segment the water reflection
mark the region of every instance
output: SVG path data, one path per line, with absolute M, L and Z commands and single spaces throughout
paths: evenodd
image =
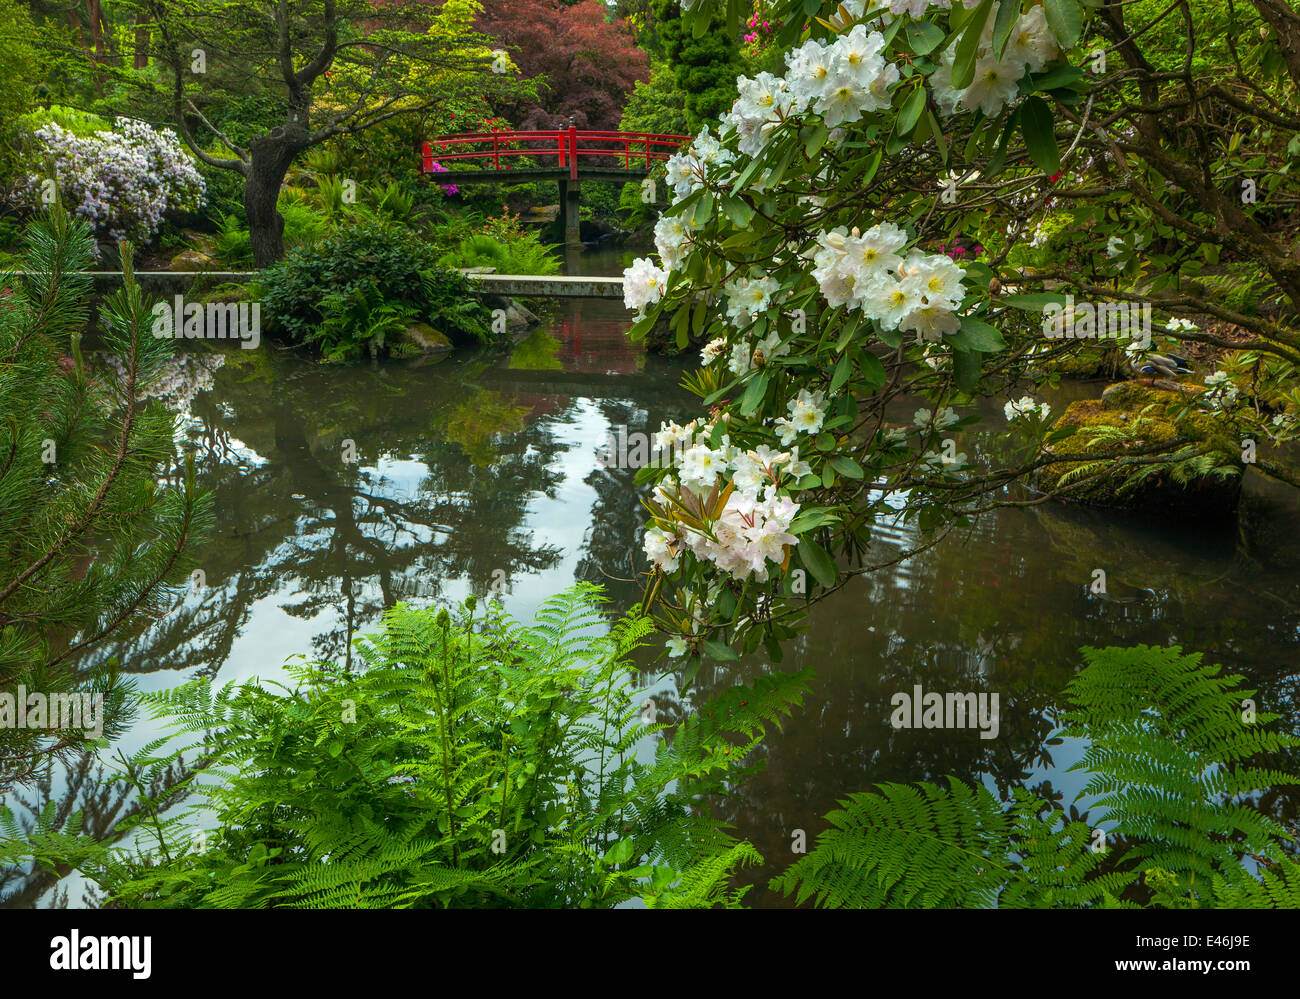
M 545 596 L 581 578 L 605 582 L 620 611 L 635 601 L 641 512 L 632 470 L 600 467 L 596 451 L 612 427 L 643 431 L 692 416 L 694 400 L 678 387 L 683 365 L 646 355 L 627 343 L 621 302 L 557 303 L 546 324 L 505 356 L 457 354 L 436 363 L 405 362 L 353 367 L 324 367 L 269 348 L 179 356 L 167 394 L 183 413 L 182 435 L 217 509 L 215 535 L 198 557 L 207 584 L 153 626 L 107 650 L 149 690 L 202 674 L 226 680 L 274 676 L 294 653 L 347 660 L 352 640 L 398 600 L 421 603 L 498 592 L 513 614 L 528 615 Z M 1239 525 L 1190 530 L 1058 506 L 995 512 L 912 560 L 856 581 L 819 607 L 780 665 L 756 657 L 700 671 L 697 698 L 765 670 L 813 667 L 817 676 L 804 708 L 764 747 L 767 768 L 719 811 L 769 859 L 750 902 L 782 905 L 761 886 L 790 861 L 793 830 L 814 836 L 838 797 L 886 781 L 934 780 L 949 773 L 1002 788 L 1026 782 L 1071 799 L 1082 781 L 1065 773 L 1075 747 L 1044 745 L 1081 645 L 1177 643 L 1249 675 L 1262 710 L 1283 712 L 1294 725 L 1300 621 L 1300 518 L 1293 497 L 1250 485 Z M 982 741 L 977 730 L 895 730 L 889 726 L 892 695 L 919 683 L 928 691 L 986 691 L 1000 694 L 1000 736 Z M 120 793 L 96 784 L 90 762 L 65 783 L 29 792 L 34 807 L 51 795 L 65 808 L 86 807 L 102 833 L 125 813 Z M 10 905 L 32 905 L 49 882 L 0 872 L 0 891 Z M 917 542 L 910 529 L 881 524 L 872 560 L 883 563 Z M 668 721 L 685 709 L 668 687 L 655 695 Z M 122 742 L 129 753 L 156 734 L 142 722 Z M 1295 799 L 1278 795 L 1264 805 L 1278 816 L 1294 817 Z M 995 433 L 961 441 L 962 450 L 997 448 Z M 1095 568 L 1107 571 L 1107 595 L 1088 592 Z M 616 270 L 620 260 L 591 258 L 587 271 Z M 1001 427 L 1000 407 L 988 405 L 988 427 Z

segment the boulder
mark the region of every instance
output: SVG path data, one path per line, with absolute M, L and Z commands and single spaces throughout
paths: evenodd
M 213 259 L 205 253 L 195 249 L 187 249 L 173 257 L 168 266 L 169 271 L 178 272 L 204 271 L 215 269 L 216 265 Z
M 608 223 L 597 220 L 580 220 L 579 225 L 579 237 L 582 243 L 595 243 L 613 232 L 612 228 Z
M 1157 381 L 1153 386 L 1128 381 L 1107 387 L 1102 398 L 1072 402 L 1055 424 L 1055 429 L 1076 428 L 1076 433 L 1053 446 L 1059 452 L 1115 451 L 1116 441 L 1101 440 L 1092 445 L 1089 428 L 1124 428 L 1134 432 L 1134 444 L 1143 445 L 1183 439 L 1197 442 L 1213 460 L 1213 468 L 1186 476 L 1186 481 L 1177 481 L 1167 466 L 1136 480 L 1132 475 L 1142 467 L 1122 467 L 1119 463 L 1066 499 L 1086 505 L 1151 513 L 1166 517 L 1232 516 L 1240 498 L 1243 468 L 1239 444 L 1210 415 L 1187 407 L 1187 397 L 1200 387 L 1181 383 Z M 1069 474 L 1089 463 L 1071 462 L 1044 467 L 1036 474 L 1035 487 L 1050 492 Z
M 539 317 L 529 309 L 516 300 L 509 299 L 506 308 L 506 316 L 507 328 L 512 331 L 530 329 L 538 325 L 541 321 Z
M 445 334 L 426 323 L 409 324 L 399 336 L 398 343 L 391 345 L 390 350 L 394 356 L 407 357 L 411 356 L 448 353 L 454 349 L 454 345 Z

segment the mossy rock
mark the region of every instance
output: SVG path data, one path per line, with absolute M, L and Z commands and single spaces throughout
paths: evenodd
M 192 249 L 187 249 L 174 256 L 168 265 L 168 269 L 173 272 L 190 272 L 211 270 L 216 268 L 214 260 L 206 254 L 198 250 Z
M 413 323 L 406 327 L 394 342 L 389 345 L 390 355 L 401 358 L 447 353 L 454 349 L 454 345 L 448 336 L 426 323 Z
M 200 301 L 204 303 L 215 302 L 234 302 L 253 301 L 248 285 L 234 282 L 226 282 L 216 286 L 202 295 Z
M 1214 462 L 1215 471 L 1192 475 L 1178 482 L 1168 467 L 1134 481 L 1135 468 L 1119 466 L 1063 498 L 1087 505 L 1176 516 L 1233 514 L 1240 496 L 1243 469 L 1240 447 L 1209 415 L 1189 408 L 1187 396 L 1200 388 L 1165 382 L 1152 386 L 1127 381 L 1108 387 L 1101 399 L 1076 401 L 1068 406 L 1054 428 L 1078 428 L 1076 434 L 1056 445 L 1060 450 L 1073 453 L 1094 450 L 1101 452 L 1115 450 L 1115 442 L 1103 440 L 1092 445 L 1088 428 L 1101 427 L 1129 428 L 1138 446 L 1184 439 L 1199 442 Z M 1086 464 L 1073 462 L 1045 467 L 1037 473 L 1035 484 L 1042 491 L 1053 491 L 1067 475 Z
M 1083 379 L 1093 379 L 1115 374 L 1114 348 L 1090 343 L 1072 353 L 1047 363 L 1045 367 L 1050 371 L 1058 373 L 1064 378 Z

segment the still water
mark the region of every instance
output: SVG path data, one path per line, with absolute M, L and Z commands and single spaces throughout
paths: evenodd
M 353 638 L 398 600 L 422 604 L 498 592 L 510 612 L 527 617 L 544 597 L 581 579 L 604 582 L 620 611 L 636 601 L 642 513 L 632 471 L 601 468 L 597 450 L 613 427 L 653 433 L 663 420 L 692 418 L 694 399 L 677 385 L 687 364 L 646 355 L 626 341 L 627 316 L 619 301 L 559 301 L 540 328 L 504 357 L 459 353 L 440 360 L 325 367 L 274 349 L 178 355 L 165 397 L 182 413 L 182 433 L 215 500 L 216 532 L 198 558 L 206 585 L 152 627 L 112 651 L 144 689 L 166 688 L 202 673 L 222 681 L 275 677 L 293 655 L 345 660 Z M 854 582 L 818 608 L 779 666 L 759 657 L 704 670 L 695 680 L 698 698 L 767 669 L 814 668 L 813 694 L 765 748 L 766 768 L 719 810 L 769 860 L 747 901 L 759 905 L 789 904 L 763 886 L 790 861 L 794 829 L 814 838 L 838 798 L 881 782 L 940 779 L 945 773 L 994 785 L 1043 785 L 1071 801 L 1083 780 L 1063 771 L 1078 758 L 1071 744 L 1047 745 L 1064 684 L 1080 664 L 1081 645 L 1177 644 L 1248 675 L 1260 706 L 1296 724 L 1300 636 L 1300 505 L 1254 478 L 1248 484 L 1238 524 L 1171 525 L 1054 505 L 994 512 L 922 555 Z M 889 726 L 892 693 L 990 690 L 1000 694 L 1000 737 L 981 740 L 978 730 L 896 730 Z M 883 562 L 916 540 L 908 527 L 879 525 L 874 561 Z M 663 664 L 650 676 L 664 721 L 683 710 L 672 675 L 656 680 Z M 571 262 L 570 273 L 617 273 L 623 256 L 608 251 Z M 145 721 L 121 740 L 128 753 L 158 734 Z M 1263 804 L 1281 817 L 1295 815 L 1295 799 L 1280 797 Z M 999 406 L 984 409 L 986 435 L 1003 426 Z M 1096 568 L 1107 570 L 1107 595 L 1088 590 Z M 1056 400 L 1097 393 L 1101 386 L 1071 385 Z M 347 441 L 355 444 L 356 464 L 341 460 Z M 981 438 L 969 435 L 961 450 L 982 450 Z

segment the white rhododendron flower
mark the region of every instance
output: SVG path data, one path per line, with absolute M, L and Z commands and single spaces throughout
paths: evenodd
M 701 349 L 702 364 L 707 365 L 712 363 L 725 352 L 727 345 L 725 338 L 718 337 L 712 340 Z
M 1226 372 L 1216 371 L 1206 377 L 1205 382 L 1208 397 L 1213 407 L 1225 411 L 1235 408 L 1240 394 L 1238 389 L 1232 385 Z
M 1037 419 L 1046 421 L 1051 411 L 1050 405 L 1046 403 L 1039 403 L 1030 396 L 1023 396 L 1019 400 L 1007 402 L 1004 406 L 1004 417 L 1009 421 L 1017 419 Z
M 727 317 L 737 326 L 745 326 L 752 316 L 765 310 L 778 287 L 777 281 L 770 278 L 748 278 L 742 277 L 736 279 L 725 288 L 728 298 Z
M 668 272 L 658 267 L 648 258 L 637 258 L 623 275 L 625 306 L 629 309 L 644 310 L 645 306 L 659 302 L 665 290 Z
M 783 446 L 791 444 L 799 433 L 806 433 L 814 435 L 820 431 L 825 417 L 825 398 L 823 392 L 810 392 L 806 389 L 801 389 L 796 398 L 789 401 L 787 405 L 788 416 L 779 418 L 774 423 Z
M 932 428 L 937 431 L 941 431 L 957 423 L 960 419 L 951 407 L 946 407 L 939 410 L 937 414 L 928 409 L 919 409 L 914 413 L 913 422 L 921 429 Z
M 706 490 L 712 488 L 719 473 L 724 470 L 727 462 L 724 452 L 710 448 L 703 444 L 698 444 L 685 450 L 680 466 L 680 478 L 684 486 Z
M 991 44 L 994 19 L 988 17 L 977 56 L 973 81 L 966 89 L 957 91 L 952 85 L 952 74 L 955 57 L 955 46 L 951 46 L 941 55 L 939 67 L 931 78 L 931 89 L 937 103 L 944 115 L 951 115 L 960 110 L 969 111 L 979 110 L 990 117 L 998 114 L 1015 99 L 1018 93 L 1018 83 L 1026 71 L 1037 72 L 1059 54 L 1059 47 L 1047 23 L 1042 6 L 1036 6 L 1017 20 L 1001 60 L 995 58 Z
M 1058 54 L 1058 46 L 1047 22 L 1044 7 L 1035 5 L 1020 17 L 1010 36 L 1004 55 L 1004 61 L 1025 66 L 1031 72 L 1040 72 L 1050 60 Z
M 689 231 L 681 216 L 662 215 L 656 223 L 654 230 L 654 238 L 657 251 L 665 267 L 671 270 L 679 266 L 689 238 Z
M 673 552 L 672 546 L 676 543 L 676 539 L 657 528 L 650 528 L 646 532 L 643 542 L 644 551 L 649 559 L 666 572 L 675 572 L 679 566 L 679 556 Z
M 950 0 L 849 0 L 829 16 L 838 36 L 806 42 L 785 53 L 784 75 L 765 71 L 737 80 L 736 98 L 713 134 L 706 128 L 667 162 L 667 180 L 680 214 L 658 219 L 653 236 L 660 267 L 639 259 L 625 272 L 625 301 L 634 309 L 662 300 L 669 271 L 677 275 L 672 305 L 690 308 L 689 292 L 708 302 L 711 338 L 701 351 L 715 416 L 684 427 L 666 423 L 655 440 L 670 451 L 671 472 L 654 489 L 655 527 L 645 535 L 646 554 L 663 572 L 681 571 L 708 593 L 709 572 L 763 582 L 799 540 L 791 533 L 803 477 L 819 478 L 830 455 L 804 442 L 811 461 L 800 458 L 795 441 L 809 441 L 848 422 L 846 409 L 831 406 L 798 364 L 763 372 L 761 410 L 753 418 L 738 416 L 736 395 L 724 383 L 723 367 L 743 384 L 770 361 L 826 338 L 841 320 L 807 300 L 818 292 L 828 307 L 860 312 L 858 337 L 899 331 L 933 343 L 960 332 L 968 297 L 967 271 L 947 255 L 915 245 L 932 228 L 918 217 L 911 232 L 891 221 L 871 219 L 851 225 L 863 215 L 836 185 L 836 170 L 883 139 L 912 88 L 922 83 L 943 113 L 997 115 L 1018 101 L 1026 72 L 1040 72 L 1060 54 L 1040 5 L 1014 19 L 1002 59 L 993 55 L 994 16 L 986 17 L 970 85 L 959 90 L 951 85 L 956 44 L 909 65 L 887 59 L 882 29 L 897 17 L 914 19 L 957 6 Z M 953 407 L 917 410 L 914 420 L 922 439 L 962 423 Z M 919 457 L 934 476 L 960 476 L 969 460 L 948 446 Z M 915 431 L 895 426 L 880 437 L 893 463 L 906 470 L 913 456 L 905 450 Z M 1006 406 L 1007 419 L 1047 420 L 1051 408 L 1026 397 Z M 749 250 L 738 234 L 750 207 L 756 210 L 751 226 L 774 237 Z M 714 595 L 684 605 L 708 633 Z M 927 349 L 922 360 L 936 371 L 954 366 L 951 352 Z M 671 640 L 672 655 L 685 655 L 693 643 L 689 635 Z M 679 203 L 708 190 L 700 213 Z M 1008 238 L 1022 242 L 1029 235 L 1013 229 Z M 1037 210 L 1025 194 L 1025 218 Z M 867 118 L 872 131 L 853 127 Z M 981 0 L 961 0 L 968 11 Z M 836 146 L 856 138 L 852 150 Z M 843 356 L 851 335 L 837 348 Z

